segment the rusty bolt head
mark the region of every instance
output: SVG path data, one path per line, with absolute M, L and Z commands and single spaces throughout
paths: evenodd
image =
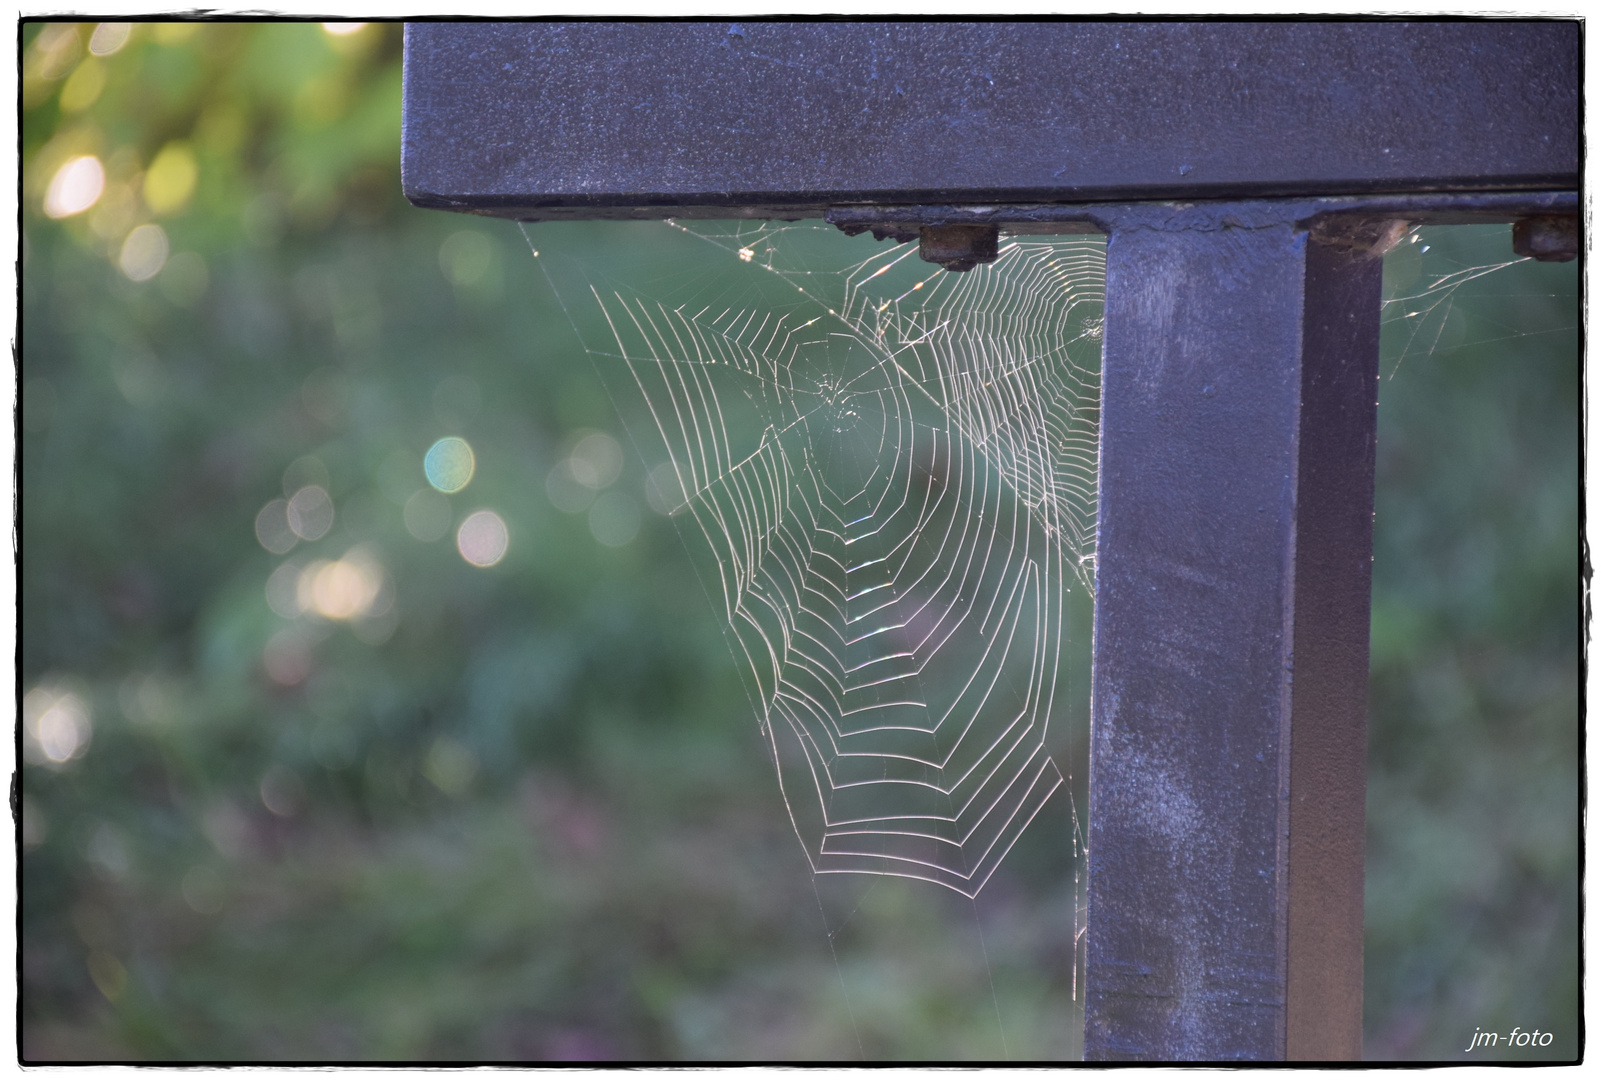
M 921 226 L 919 237 L 919 255 L 923 260 L 938 264 L 951 271 L 964 272 L 981 263 L 993 262 L 997 257 L 999 228 L 993 225 L 953 225 L 931 226 Z
M 1577 215 L 1547 215 L 1524 218 L 1514 223 L 1512 238 L 1513 251 L 1518 255 L 1541 261 L 1562 262 L 1574 260 L 1580 252 L 1579 219 Z

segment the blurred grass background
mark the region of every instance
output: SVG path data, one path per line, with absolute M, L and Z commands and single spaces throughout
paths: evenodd
M 400 26 L 277 23 L 27 24 L 23 26 L 21 389 L 21 1048 L 27 1060 L 153 1059 L 1058 1058 L 1077 1054 L 1071 865 L 1061 821 L 1039 819 L 976 904 L 911 882 L 811 883 L 720 628 L 669 520 L 646 509 L 643 465 L 625 457 L 608 505 L 633 504 L 638 533 L 557 507 L 546 478 L 589 434 L 629 441 L 514 224 L 413 210 L 398 192 Z M 1441 275 L 1511 258 L 1505 229 L 1430 230 L 1388 259 L 1375 570 L 1366 1008 L 1370 1057 L 1458 1057 L 1474 1028 L 1552 1030 L 1547 1056 L 1574 1056 L 1577 1043 L 1577 282 L 1575 267 L 1521 263 L 1452 287 Z M 470 484 L 447 495 L 429 485 L 423 455 L 442 436 L 465 438 L 477 456 Z M 494 565 L 473 565 L 455 544 L 459 525 L 485 509 L 502 521 L 509 544 Z M 1087 690 L 1088 612 L 1079 609 L 1068 725 L 1080 729 Z M 617 227 L 572 225 L 568 246 L 608 241 Z M 629 233 L 646 258 L 656 225 Z

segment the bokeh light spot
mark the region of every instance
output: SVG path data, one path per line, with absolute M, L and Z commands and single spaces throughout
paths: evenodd
M 285 619 L 294 619 L 303 613 L 299 603 L 298 582 L 302 567 L 297 561 L 291 560 L 281 565 L 269 576 L 265 588 L 266 598 L 269 606 L 274 613 Z
M 472 286 L 481 281 L 490 270 L 494 262 L 496 253 L 493 241 L 483 233 L 475 230 L 464 230 L 451 234 L 441 245 L 439 256 L 440 266 L 447 279 L 455 286 Z
M 105 171 L 99 159 L 91 154 L 70 158 L 56 170 L 48 187 L 44 203 L 44 212 L 49 217 L 58 219 L 74 215 L 89 209 L 100 199 L 105 187 Z
M 437 441 L 425 455 L 424 470 L 430 484 L 439 491 L 449 494 L 462 490 L 470 481 L 475 471 L 475 460 L 473 452 L 466 441 L 458 437 L 447 437 Z
M 169 243 L 165 232 L 159 225 L 146 224 L 137 227 L 129 233 L 120 250 L 118 265 L 126 277 L 137 282 L 147 281 L 161 271 L 167 260 L 169 252 Z
M 321 27 L 326 33 L 336 36 L 345 36 L 357 33 L 368 24 L 364 22 L 323 22 Z
M 509 544 L 509 534 L 503 519 L 491 510 L 480 510 L 468 516 L 457 531 L 457 548 L 464 559 L 475 566 L 488 567 L 497 564 L 504 556 Z
M 285 818 L 293 817 L 299 810 L 305 799 L 306 794 L 304 786 L 294 773 L 276 765 L 268 769 L 257 788 L 263 805 L 274 815 Z
M 358 618 L 366 614 L 378 599 L 384 583 L 383 568 L 368 550 L 357 547 L 337 561 L 318 560 L 311 563 L 299 572 L 296 582 L 296 605 L 302 611 L 319 615 L 326 619 L 343 621 Z
M 282 686 L 295 686 L 305 681 L 311 671 L 312 660 L 311 645 L 304 632 L 294 625 L 281 629 L 269 638 L 263 652 L 263 666 L 270 680 Z
M 58 23 L 44 27 L 35 40 L 24 65 L 24 76 L 48 80 L 58 79 L 69 72 L 78 59 L 81 47 L 80 31 L 78 25 L 67 23 Z
M 580 440 L 575 446 L 569 459 L 572 476 L 579 483 L 593 490 L 598 491 L 610 486 L 620 474 L 623 464 L 623 455 L 620 443 L 605 432 L 593 432 Z
M 93 105 L 103 91 L 106 81 L 105 68 L 95 60 L 87 60 L 79 65 L 63 86 L 57 102 L 64 113 L 81 111 Z
M 53 686 L 41 685 L 28 692 L 23 701 L 24 752 L 26 759 L 34 763 L 58 767 L 80 756 L 86 751 L 92 735 L 91 711 L 87 702 L 78 693 Z
M 294 547 L 299 538 L 290 526 L 287 514 L 288 502 L 283 499 L 275 499 L 266 504 L 258 513 L 255 522 L 256 536 L 262 547 L 274 554 L 284 554 Z
M 157 154 L 146 172 L 143 185 L 143 195 L 146 203 L 156 214 L 171 214 L 183 208 L 194 192 L 198 177 L 198 165 L 193 151 L 187 142 L 177 141 L 168 144 Z
M 334 522 L 334 505 L 326 490 L 319 485 L 310 485 L 300 489 L 287 501 L 286 516 L 290 529 L 301 539 L 310 541 L 319 539 L 328 532 Z
M 89 43 L 89 51 L 96 56 L 109 56 L 120 50 L 129 41 L 133 24 L 124 22 L 105 22 L 99 24 L 92 33 Z

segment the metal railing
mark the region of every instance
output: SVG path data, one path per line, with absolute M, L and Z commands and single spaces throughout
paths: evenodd
M 846 230 L 919 240 L 924 257 L 960 271 L 994 256 L 997 230 L 1107 234 L 1091 761 L 1085 1056 L 1092 1059 L 1335 1059 L 1360 1057 L 1366 703 L 1381 254 L 1412 223 L 1514 222 L 1519 253 L 1559 260 L 1578 253 L 1578 24 L 1563 21 L 1183 23 L 672 22 L 644 23 L 420 23 L 407 28 L 403 177 L 409 199 L 421 206 L 514 218 L 823 217 Z

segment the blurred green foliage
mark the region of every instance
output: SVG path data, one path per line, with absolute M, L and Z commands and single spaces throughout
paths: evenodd
M 400 26 L 379 23 L 338 35 L 315 23 L 136 23 L 128 35 L 89 23 L 23 25 L 21 416 L 22 1044 L 26 1059 L 1062 1058 L 1077 1054 L 1073 895 L 1063 799 L 1038 820 L 975 906 L 931 886 L 863 879 L 811 881 L 718 622 L 670 521 L 646 510 L 637 535 L 616 546 L 546 497 L 546 476 L 586 433 L 626 434 L 514 225 L 412 210 L 398 192 Z M 1576 324 L 1573 268 L 1519 264 L 1450 293 L 1426 288 L 1440 269 L 1505 259 L 1505 229 L 1490 237 L 1436 233 L 1391 260 L 1392 305 L 1381 413 L 1369 872 L 1368 1043 L 1381 1056 L 1450 1056 L 1479 1027 L 1542 1026 L 1571 1057 L 1577 1028 Z M 471 565 L 454 543 L 458 525 L 485 508 L 503 520 L 510 544 L 494 566 Z M 423 455 L 446 435 L 473 447 L 472 479 L 450 495 L 430 488 Z M 1081 611 L 1070 713 L 1082 721 L 1089 637 Z M 73 160 L 93 156 L 101 171 L 99 197 L 79 210 L 93 169 L 51 188 Z M 644 465 L 627 458 L 613 489 L 643 503 Z M 617 242 L 618 228 L 575 225 L 569 244 Z M 643 224 L 625 237 L 648 259 L 655 227 Z
M 1378 442 L 1372 639 L 1365 1006 L 1369 1057 L 1475 1060 L 1574 1059 L 1578 1053 L 1578 854 L 1580 579 L 1578 535 L 1579 375 L 1577 265 L 1512 261 L 1507 226 L 1427 229 L 1387 258 Z M 1505 1034 L 1515 1027 L 1553 1032 L 1549 1047 L 1465 1050 L 1476 1027 Z

